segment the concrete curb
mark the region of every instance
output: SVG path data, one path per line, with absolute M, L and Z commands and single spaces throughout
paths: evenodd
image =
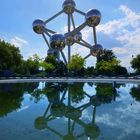
M 28 83 L 35 82 L 55 82 L 53 83 L 57 82 L 55 83 L 64 82 L 72 83 L 75 82 L 85 82 L 100 83 L 111 83 L 115 81 L 117 83 L 140 83 L 140 79 L 125 79 L 109 78 L 40 78 L 36 79 L 6 79 L 0 80 L 0 83 L 19 83 L 30 82 Z

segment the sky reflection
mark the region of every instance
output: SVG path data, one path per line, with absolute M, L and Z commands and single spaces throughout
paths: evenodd
M 25 137 L 25 133 L 31 140 L 35 138 L 44 140 L 47 138 L 51 140 L 61 140 L 65 138 L 74 138 L 74 140 L 79 136 L 79 140 L 93 139 L 118 140 L 123 140 L 130 139 L 139 140 L 140 134 L 140 100 L 136 93 L 140 90 L 139 85 L 133 84 L 128 84 L 118 85 L 114 88 L 111 84 L 80 83 L 63 84 L 45 83 L 41 83 L 25 84 L 20 84 L 14 85 L 9 86 L 8 91 L 5 87 L 9 85 L 0 85 L 2 90 L 0 92 L 0 124 L 1 122 L 0 132 L 1 140 L 10 140 L 8 139 L 14 140 L 19 134 L 22 139 L 29 140 Z M 8 100 L 5 105 L 5 99 L 9 99 Z M 16 122 L 16 126 L 12 124 Z M 16 134 L 15 134 L 16 130 L 18 134 Z M 11 134 L 8 132 L 11 131 Z

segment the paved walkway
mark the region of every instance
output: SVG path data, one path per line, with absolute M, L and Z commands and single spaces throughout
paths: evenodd
M 68 83 L 75 82 L 86 82 L 101 83 L 111 83 L 115 81 L 117 82 L 115 83 L 140 83 L 140 79 L 130 79 L 120 78 L 122 79 L 116 78 L 41 78 L 29 79 L 25 78 L 21 79 L 16 78 L 18 79 L 6 79 L 0 80 L 0 83 L 17 83 L 32 82 L 70 82 Z

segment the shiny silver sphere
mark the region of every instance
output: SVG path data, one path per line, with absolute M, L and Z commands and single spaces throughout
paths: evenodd
M 101 14 L 100 11 L 99 11 L 96 9 L 92 9 L 88 11 L 86 15 L 86 21 L 88 26 L 92 27 L 97 26 L 100 22 L 101 18 Z
M 63 9 L 66 14 L 72 14 L 74 12 L 76 5 L 74 1 L 72 0 L 65 0 L 63 4 Z
M 65 34 L 65 39 L 66 45 L 70 46 L 74 44 L 75 43 L 74 36 L 69 35 L 69 33 Z
M 98 54 L 98 53 L 102 52 L 103 48 L 100 44 L 96 44 L 98 45 L 94 45 L 91 50 L 90 50 L 92 55 L 96 57 Z
M 59 50 L 57 49 L 48 49 L 47 53 L 48 55 L 52 55 L 57 58 L 59 57 Z
M 33 27 L 34 32 L 38 34 L 42 34 L 44 32 L 45 24 L 42 20 L 38 19 L 34 21 L 32 25 Z
M 62 49 L 60 50 L 64 49 L 65 45 L 65 37 L 61 34 L 55 34 L 51 36 L 50 41 L 50 45 L 52 49 Z
M 81 32 L 79 32 L 75 35 L 74 36 L 74 40 L 77 42 L 81 41 L 82 37 L 82 36 Z
M 48 49 L 47 54 L 48 55 L 54 55 L 54 49 Z

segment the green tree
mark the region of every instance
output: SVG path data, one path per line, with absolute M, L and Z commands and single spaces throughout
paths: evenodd
M 132 68 L 135 70 L 136 70 L 137 73 L 140 73 L 140 55 L 137 55 L 136 57 L 132 59 L 131 64 Z
M 9 83 L 11 84 L 0 84 L 0 117 L 8 116 L 7 115 L 7 114 L 13 111 L 15 111 L 21 107 L 23 98 L 24 90 L 24 84 L 19 83 L 13 84 Z
M 115 91 L 111 84 L 97 84 L 96 89 L 96 95 L 100 102 L 103 103 L 110 103 L 113 99 L 114 101 L 117 95 L 118 97 L 117 93 L 116 89 Z
M 103 61 L 103 60 L 97 63 L 96 66 L 96 70 L 98 74 L 103 74 L 108 75 L 115 74 L 115 68 L 120 65 L 118 64 L 120 63 L 117 59 L 113 59 L 108 61 Z
M 30 74 L 29 70 L 27 66 L 27 64 L 25 60 L 22 60 L 20 65 L 18 66 L 17 67 L 15 75 L 18 76 L 23 76 L 21 75 L 29 76 Z
M 65 64 L 64 65 L 63 61 L 60 61 L 57 66 L 56 69 L 56 74 L 59 76 L 65 76 L 67 73 L 67 68 Z
M 69 85 L 69 93 L 71 96 L 72 102 L 78 103 L 79 102 L 84 98 L 85 93 L 83 89 L 84 85 L 84 83 L 76 83 Z
M 57 61 L 55 56 L 51 55 L 49 55 L 45 58 L 45 62 L 50 63 L 54 66 L 56 67 L 57 66 L 59 62 Z
M 95 68 L 93 67 L 87 67 L 86 70 L 86 75 L 91 76 L 94 74 L 95 74 Z
M 85 59 L 80 56 L 81 55 L 75 54 L 77 55 L 73 55 L 71 59 L 70 64 L 68 64 L 68 67 L 71 72 L 74 72 L 75 75 L 77 75 L 79 71 L 83 68 L 84 68 L 85 64 Z
M 53 67 L 53 74 L 57 75 L 62 76 L 66 75 L 67 71 L 66 65 L 61 61 L 58 61 L 55 56 L 51 55 L 49 55 L 45 58 L 45 62 L 51 64 Z
M 114 72 L 113 70 L 114 73 L 112 74 L 117 75 L 127 75 L 128 73 L 126 68 L 120 65 L 116 65 L 115 67 L 114 65 Z
M 138 87 L 132 87 L 130 94 L 133 95 L 131 96 L 137 100 L 135 101 L 140 101 L 140 85 L 136 86 Z
M 97 63 L 101 61 L 109 61 L 116 58 L 116 57 L 112 50 L 109 50 L 105 49 L 97 55 Z
M 19 66 L 21 65 L 22 61 L 22 54 L 21 56 L 19 48 L 17 48 L 13 45 L 11 45 L 11 44 L 4 41 L 1 41 L 0 39 L 0 69 L 3 70 L 11 70 L 15 72 L 16 72 Z
M 121 66 L 120 63 L 120 62 L 116 57 L 112 50 L 108 50 L 104 49 L 99 55 L 98 53 L 96 67 L 96 71 L 98 74 L 113 75 L 125 75 L 127 74 L 127 70 L 126 68 Z
M 47 73 L 52 73 L 54 71 L 55 67 L 53 64 L 52 64 L 44 61 L 40 63 L 40 66 L 44 68 Z
M 40 60 L 41 60 L 37 54 L 34 54 L 31 58 L 30 56 L 28 60 L 27 58 L 26 64 L 28 69 L 31 75 L 32 74 L 37 74 L 39 72 Z

